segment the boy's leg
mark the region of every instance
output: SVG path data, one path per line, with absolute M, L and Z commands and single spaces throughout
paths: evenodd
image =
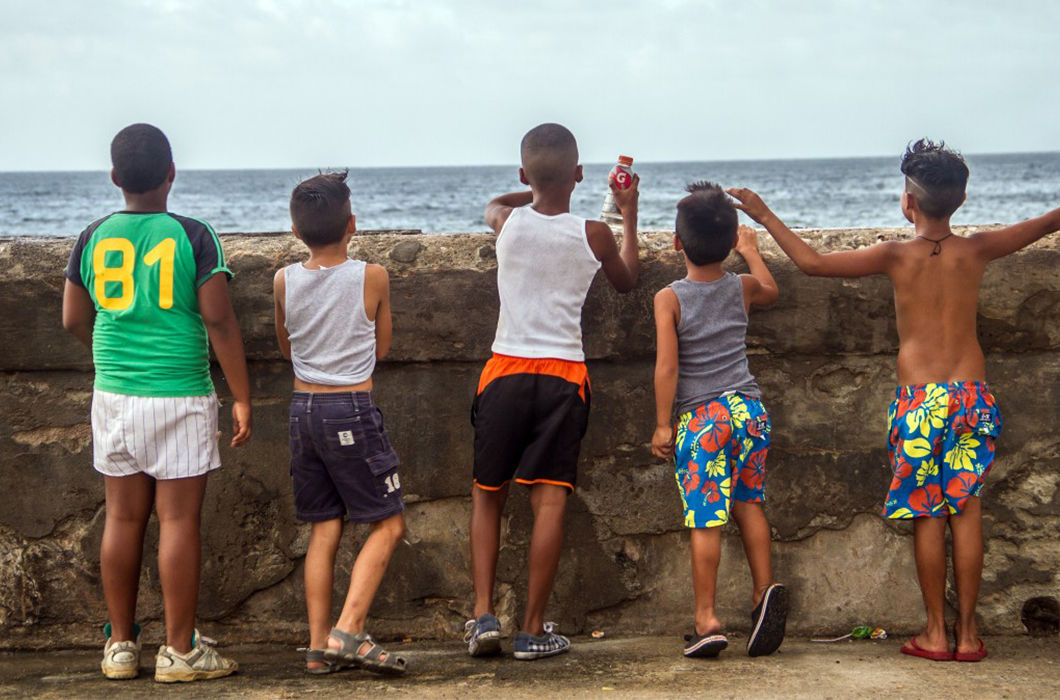
M 496 490 L 486 490 L 476 485 L 472 487 L 472 511 L 470 525 L 470 541 L 472 576 L 475 596 L 474 617 L 478 618 L 485 613 L 494 614 L 493 597 L 496 569 L 499 551 L 501 519 L 508 492 L 508 483 Z
M 307 610 L 310 632 L 310 649 L 324 649 L 331 626 L 331 610 L 335 559 L 343 529 L 343 518 L 336 518 L 325 521 L 312 523 L 310 539 L 305 559 L 304 578 Z M 310 667 L 323 667 L 325 662 L 311 662 Z
M 551 592 L 562 549 L 565 510 L 567 503 L 569 491 L 566 487 L 547 484 L 536 484 L 531 487 L 530 501 L 534 517 L 534 522 L 530 546 L 528 594 L 523 626 L 523 631 L 535 636 L 544 634 L 544 611 Z
M 741 538 L 751 573 L 753 589 L 752 594 L 752 604 L 757 607 L 765 591 L 772 582 L 771 555 L 771 531 L 761 503 L 734 501 L 732 508 L 732 516 L 738 525 Z
M 692 574 L 695 602 L 695 634 L 702 636 L 720 633 L 723 628 L 715 613 L 715 593 L 721 550 L 721 527 L 716 527 L 690 529 Z
M 727 397 L 733 420 L 733 444 L 739 448 L 732 467 L 733 494 L 732 517 L 737 522 L 752 578 L 752 596 L 751 627 L 746 646 L 748 655 L 754 657 L 772 654 L 783 644 L 790 598 L 784 585 L 773 582 L 771 560 L 771 531 L 763 509 L 765 478 L 765 463 L 770 442 L 771 428 L 768 414 L 759 399 L 737 394 Z
M 156 483 L 156 508 L 160 524 L 158 565 L 163 595 L 167 645 L 182 655 L 191 652 L 200 577 L 201 555 L 200 524 L 201 510 L 208 475 L 204 474 L 196 477 L 160 480 Z
M 134 625 L 145 529 L 154 503 L 155 480 L 141 473 L 120 477 L 105 476 L 105 524 L 101 545 L 100 559 L 102 583 L 111 625 L 111 640 L 116 641 L 136 641 Z
M 342 612 L 335 626 L 340 630 L 352 634 L 364 633 L 368 611 L 385 573 L 393 552 L 404 536 L 405 528 L 403 513 L 398 513 L 382 520 L 371 524 L 371 531 L 358 554 L 351 572 L 350 585 Z M 333 648 L 341 648 L 340 641 L 330 637 L 327 644 Z
M 958 635 L 956 642 L 958 653 L 973 653 L 979 650 L 978 632 L 975 615 L 983 564 L 983 545 L 981 519 L 981 501 L 979 497 L 972 496 L 967 499 L 963 511 L 957 515 L 951 515 L 949 520 L 952 537 L 954 571 L 959 612 L 959 618 L 956 630 Z
M 944 618 L 944 601 L 946 578 L 946 559 L 945 538 L 946 518 L 926 517 L 919 517 L 914 519 L 914 543 L 917 572 L 927 618 L 925 631 L 914 638 L 917 645 L 922 649 L 928 651 L 947 652 L 948 648 Z

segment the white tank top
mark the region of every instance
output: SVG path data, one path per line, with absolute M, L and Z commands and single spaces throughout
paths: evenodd
M 499 233 L 496 246 L 498 265 L 498 285 L 500 308 L 497 330 L 492 349 L 494 353 L 529 358 L 554 358 L 580 362 L 584 361 L 581 327 L 582 308 L 591 283 L 600 265 L 587 240 L 585 220 L 567 213 L 551 216 L 541 215 L 528 205 L 513 210 Z
M 357 384 L 371 378 L 376 362 L 375 322 L 368 320 L 364 304 L 365 262 L 348 258 L 344 263 L 330 268 L 315 270 L 307 269 L 299 262 L 285 268 L 285 326 L 289 335 L 293 368 L 296 377 L 305 382 L 333 386 Z

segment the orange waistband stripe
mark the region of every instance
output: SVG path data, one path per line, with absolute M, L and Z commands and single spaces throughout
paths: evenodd
M 579 394 L 584 401 L 586 388 L 589 384 L 588 372 L 585 363 L 552 358 L 526 358 L 495 354 L 487 362 L 480 377 L 477 393 L 481 393 L 491 382 L 501 377 L 519 374 L 538 374 L 558 377 L 579 386 Z

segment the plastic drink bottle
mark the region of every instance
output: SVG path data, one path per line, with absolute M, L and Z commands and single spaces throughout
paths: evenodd
M 616 164 L 610 172 L 608 178 L 609 185 L 613 181 L 618 189 L 627 189 L 631 186 L 633 179 L 633 173 L 632 168 L 633 158 L 625 155 L 620 155 Z M 613 226 L 622 224 L 622 216 L 616 204 L 609 188 L 605 197 L 601 213 L 601 219 L 606 223 Z

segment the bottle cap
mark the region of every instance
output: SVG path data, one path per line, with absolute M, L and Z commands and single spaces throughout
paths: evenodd
M 633 158 L 629 156 L 623 155 L 618 155 L 618 164 L 626 166 L 631 166 L 633 163 Z

